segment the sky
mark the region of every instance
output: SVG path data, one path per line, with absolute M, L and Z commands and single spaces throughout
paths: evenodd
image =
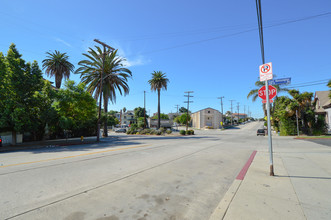
M 116 103 L 109 103 L 109 109 L 118 111 L 124 108 L 131 110 L 144 105 L 144 91 L 146 91 L 146 111 L 151 114 L 157 112 L 157 94 L 151 91 L 148 81 L 153 71 L 163 71 L 169 80 L 167 91 L 161 91 L 161 113 L 177 112 L 176 105 L 187 108 L 185 91 L 193 91 L 189 110 L 193 112 L 209 107 L 220 110 L 221 106 L 219 97 L 223 97 L 223 112 L 231 110 L 231 99 L 235 113 L 239 102 L 239 113 L 251 112 L 252 117 L 263 117 L 262 100 L 258 98 L 255 102 L 247 98 L 249 91 L 256 88 L 254 84 L 259 78 L 259 66 L 262 64 L 255 1 L 239 0 L 235 1 L 215 0 L 163 0 L 128 0 L 124 1 L 102 0 L 86 1 L 82 0 L 58 1 L 31 0 L 0 0 L 0 51 L 6 54 L 11 43 L 15 43 L 24 60 L 31 62 L 37 61 L 41 68 L 42 60 L 46 58 L 46 52 L 60 51 L 69 55 L 69 61 L 78 68 L 78 61 L 85 59 L 82 53 L 86 53 L 90 47 L 97 45 L 93 40 L 98 39 L 117 49 L 122 57 L 127 58 L 126 65 L 132 72 L 133 76 L 129 80 L 130 93 L 126 96 L 117 95 Z M 262 16 L 264 31 L 265 61 L 272 62 L 273 72 L 277 79 L 291 77 L 291 84 L 286 87 L 310 92 L 330 90 L 326 85 L 331 76 L 331 0 L 292 0 L 262 1 Z M 80 83 L 80 75 L 71 73 L 70 80 Z M 54 82 L 54 78 L 43 77 Z

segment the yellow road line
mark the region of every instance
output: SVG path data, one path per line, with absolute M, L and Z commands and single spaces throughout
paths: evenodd
M 150 146 L 152 145 L 140 145 L 138 146 L 129 147 L 121 148 L 112 149 L 101 151 L 93 152 L 80 154 L 78 155 L 69 156 L 56 158 L 52 158 L 43 160 L 35 161 L 25 162 L 16 164 L 12 164 L 1 166 L 0 167 L 1 168 L 9 167 L 14 166 L 30 164 L 44 162 L 53 161 L 57 160 L 73 158 L 83 156 L 98 154 L 103 153 L 115 151 L 130 149 L 132 149 L 144 147 Z

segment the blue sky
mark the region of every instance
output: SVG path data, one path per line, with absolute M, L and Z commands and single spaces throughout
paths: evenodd
M 131 109 L 143 105 L 143 90 L 147 91 L 146 96 L 146 108 L 151 114 L 157 111 L 157 94 L 151 91 L 147 82 L 154 70 L 165 72 L 170 81 L 167 91 L 161 91 L 161 111 L 165 113 L 176 112 L 175 104 L 186 107 L 184 91 L 194 91 L 190 108 L 193 112 L 208 107 L 220 110 L 220 102 L 217 97 L 224 96 L 224 112 L 230 110 L 230 100 L 234 100 L 233 105 L 240 103 L 240 113 L 244 112 L 244 106 L 251 111 L 254 118 L 263 116 L 260 99 L 255 102 L 247 99 L 248 92 L 252 89 L 259 76 L 258 66 L 262 64 L 260 50 L 255 1 L 185 0 L 178 1 L 171 0 L 163 1 L 141 0 L 113 1 L 99 0 L 91 1 L 73 0 L 69 1 L 19 0 L 1 0 L 0 15 L 0 51 L 6 54 L 10 43 L 14 42 L 26 61 L 37 60 L 40 65 L 45 56 L 45 52 L 57 50 L 68 54 L 72 63 L 78 68 L 78 62 L 84 58 L 82 54 L 95 45 L 94 39 L 98 39 L 118 49 L 121 55 L 127 58 L 127 64 L 134 76 L 129 80 L 130 94 L 124 97 L 117 95 L 116 104 L 110 104 L 109 109 L 119 110 L 124 107 Z M 324 83 L 331 77 L 331 0 L 279 0 L 277 1 L 262 1 L 263 22 L 264 26 L 264 36 L 266 62 L 273 62 L 273 73 L 279 78 L 291 77 L 293 88 L 310 92 L 328 90 L 327 83 L 310 86 L 304 86 L 306 82 Z M 79 75 L 72 74 L 70 79 L 80 82 Z M 330 13 L 310 19 L 300 20 L 325 13 Z

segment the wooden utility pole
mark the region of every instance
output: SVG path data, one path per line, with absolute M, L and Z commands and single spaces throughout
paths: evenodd
M 186 103 L 187 103 L 187 112 L 186 127 L 186 132 L 188 129 L 188 125 L 189 111 L 189 103 L 191 103 L 194 101 L 190 101 L 189 98 L 194 96 L 190 96 L 190 93 L 193 93 L 193 91 L 187 91 L 183 93 L 187 93 L 189 95 L 183 95 L 188 98 L 188 101 L 183 102 Z
M 146 127 L 146 106 L 145 97 L 146 91 L 144 91 L 144 130 Z
M 219 97 L 217 98 L 221 100 L 221 126 L 223 129 L 223 104 L 222 99 L 225 97 L 223 96 L 221 97 Z
M 229 100 L 231 103 L 231 125 L 233 125 L 233 107 L 232 102 L 236 100 Z
M 97 142 L 101 141 L 100 140 L 100 136 L 101 118 L 101 109 L 102 101 L 103 83 L 104 67 L 106 52 L 106 48 L 110 49 L 109 50 L 108 52 L 115 50 L 115 49 L 106 44 L 102 42 L 97 39 L 94 39 L 94 41 L 102 45 L 103 47 L 102 64 L 102 70 L 100 78 L 100 88 L 99 109 L 98 115 L 97 128 Z
M 238 122 L 237 122 L 239 126 L 239 102 L 237 103 L 238 115 L 237 113 L 238 118 Z

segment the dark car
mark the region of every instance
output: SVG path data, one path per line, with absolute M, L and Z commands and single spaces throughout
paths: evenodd
M 125 128 L 121 128 L 114 131 L 117 133 L 126 133 L 126 129 Z
M 257 132 L 257 136 L 261 135 L 265 136 L 265 130 L 263 129 L 258 129 Z

